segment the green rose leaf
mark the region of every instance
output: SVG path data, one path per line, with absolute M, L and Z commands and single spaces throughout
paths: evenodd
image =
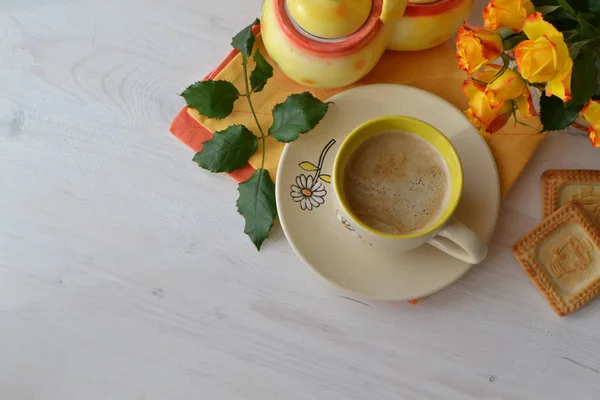
M 573 30 L 573 31 L 577 29 L 579 25 L 577 17 L 573 15 L 566 11 L 563 7 L 560 7 L 555 10 L 543 16 L 544 20 L 552 24 L 557 29 L 562 32 Z
M 585 105 L 596 92 L 597 86 L 597 78 L 598 72 L 595 65 L 595 59 L 593 51 L 583 48 L 578 57 L 574 61 L 571 80 L 572 103 Z
M 582 18 L 578 18 L 579 28 L 579 34 L 581 39 L 591 39 L 596 38 L 597 33 L 596 32 L 596 27 L 592 24 L 586 20 Z
M 540 118 L 545 131 L 554 131 L 563 129 L 567 127 L 575 121 L 583 105 L 575 104 L 571 102 L 565 104 L 561 99 L 555 96 L 548 97 L 542 94 L 540 100 L 540 109 L 541 107 Z
M 558 0 L 558 5 L 565 11 L 569 14 L 573 16 L 577 15 L 576 14 L 576 12 L 567 0 Z
M 281 142 L 290 142 L 296 139 L 299 135 L 310 131 L 317 125 L 324 116 L 328 108 L 328 104 L 321 101 L 308 92 L 290 95 L 284 102 L 277 105 L 273 108 L 273 123 L 269 129 L 269 134 L 277 140 Z
M 222 80 L 208 80 L 195 83 L 191 85 L 180 94 L 185 99 L 187 106 L 195 109 L 201 114 L 211 118 L 221 119 L 226 117 L 232 112 L 234 103 L 239 98 L 239 93 L 236 87 L 232 83 Z
M 507 39 L 507 38 L 516 34 L 518 33 L 513 30 L 514 29 L 508 28 L 499 28 L 497 31 L 497 32 L 503 40 Z
M 240 183 L 238 187 L 239 197 L 237 201 L 237 206 L 239 213 L 245 218 L 245 232 L 259 251 L 263 242 L 267 237 L 277 214 L 275 195 L 275 186 L 271 179 L 268 171 L 262 168 L 256 170 L 251 177 L 247 181 Z
M 246 165 L 251 155 L 256 152 L 258 144 L 258 139 L 252 132 L 242 125 L 233 125 L 223 130 L 215 133 L 213 138 L 204 143 L 202 151 L 195 154 L 193 159 L 199 166 L 212 172 L 231 172 Z
M 580 13 L 589 11 L 588 0 L 567 0 L 571 6 L 572 6 L 575 11 Z
M 555 11 L 560 8 L 559 6 L 555 5 L 554 6 L 550 5 L 546 5 L 544 6 L 536 7 L 535 10 L 545 15 Z
M 525 34 L 521 33 L 517 33 L 517 34 L 512 35 L 503 40 L 503 46 L 505 51 L 509 51 L 514 49 L 520 43 L 526 40 L 527 40 L 527 36 Z
M 253 47 L 255 42 L 255 37 L 251 30 L 253 26 L 259 23 L 259 19 L 255 19 L 251 24 L 242 29 L 239 33 L 235 35 L 232 39 L 231 45 L 241 53 L 244 61 L 248 60 L 252 52 Z
M 579 41 L 572 44 L 568 46 L 570 57 L 574 60 L 577 58 L 583 46 L 584 45 L 590 41 L 588 40 L 584 40 L 586 41 Z
M 273 67 L 269 64 L 261 53 L 259 49 L 257 49 L 253 56 L 256 65 L 250 76 L 250 81 L 251 87 L 253 92 L 258 92 L 262 91 L 265 85 L 269 78 L 273 77 Z

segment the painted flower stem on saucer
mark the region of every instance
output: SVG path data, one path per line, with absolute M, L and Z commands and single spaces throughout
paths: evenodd
M 301 174 L 297 176 L 295 180 L 296 184 L 292 184 L 290 188 L 291 192 L 290 194 L 293 201 L 299 203 L 302 210 L 306 210 L 310 211 L 314 208 L 318 208 L 322 204 L 324 204 L 327 193 L 324 182 L 331 183 L 331 175 L 321 173 L 326 156 L 331 147 L 336 143 L 336 139 L 331 139 L 321 152 L 317 165 L 309 161 L 303 161 L 298 165 L 304 170 L 310 172 L 314 172 L 314 174 Z

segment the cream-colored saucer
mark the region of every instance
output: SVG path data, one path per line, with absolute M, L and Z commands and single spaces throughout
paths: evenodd
M 485 141 L 460 110 L 435 95 L 409 86 L 382 84 L 363 86 L 345 91 L 331 98 L 333 103 L 325 117 L 316 128 L 285 147 L 279 165 L 276 182 L 276 190 L 278 214 L 286 236 L 298 256 L 316 273 L 339 288 L 358 297 L 381 300 L 408 300 L 422 297 L 440 290 L 460 278 L 471 266 L 427 245 L 400 256 L 375 251 L 370 244 L 360 240 L 347 224 L 336 216 L 333 187 L 329 182 L 336 153 L 346 136 L 356 127 L 367 120 L 384 115 L 405 115 L 420 119 L 436 127 L 452 141 L 462 161 L 464 173 L 464 190 L 455 216 L 487 242 L 493 233 L 499 210 L 499 181 L 494 159 Z

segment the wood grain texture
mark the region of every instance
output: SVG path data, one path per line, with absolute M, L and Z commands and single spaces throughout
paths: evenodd
M 340 296 L 308 271 L 294 255 L 277 225 L 260 254 L 242 233 L 244 223 L 235 209 L 235 183 L 229 177 L 206 174 L 191 162 L 192 152 L 167 132 L 170 121 L 184 104 L 175 93 L 204 75 L 228 53 L 230 37 L 260 12 L 260 1 L 224 0 L 3 0 L 0 5 L 0 344 L 0 399 L 20 400 L 309 399 L 343 400 L 386 399 L 596 399 L 600 388 L 600 301 L 562 319 L 556 317 L 510 253 L 511 244 L 536 224 L 540 214 L 539 175 L 547 168 L 600 169 L 600 158 L 584 137 L 555 134 L 546 140 L 504 203 L 487 262 L 474 268 L 459 282 L 414 306 L 406 303 L 365 303 Z

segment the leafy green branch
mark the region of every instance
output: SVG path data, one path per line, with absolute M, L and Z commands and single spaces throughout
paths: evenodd
M 204 143 L 203 150 L 195 154 L 193 159 L 199 166 L 212 172 L 231 172 L 246 165 L 253 154 L 257 151 L 260 139 L 262 152 L 261 164 L 249 179 L 239 184 L 237 205 L 238 211 L 245 219 L 245 231 L 259 251 L 263 242 L 267 237 L 277 215 L 275 195 L 275 186 L 268 171 L 264 168 L 266 154 L 267 136 L 286 143 L 296 140 L 299 136 L 313 129 L 325 115 L 328 109 L 329 103 L 324 103 L 307 92 L 292 94 L 282 103 L 276 105 L 272 110 L 273 122 L 266 134 L 259 121 L 252 100 L 252 94 L 262 91 L 273 74 L 273 68 L 257 48 L 254 53 L 255 37 L 252 31 L 253 26 L 259 23 L 258 18 L 233 37 L 231 45 L 241 53 L 245 92 L 241 93 L 231 82 L 223 80 L 208 80 L 192 84 L 181 93 L 187 105 L 208 118 L 223 119 L 232 113 L 236 101 L 241 97 L 246 98 L 259 134 L 259 138 L 244 125 L 232 125 L 221 131 L 214 133 L 213 138 Z M 252 57 L 256 66 L 248 76 L 248 61 Z

